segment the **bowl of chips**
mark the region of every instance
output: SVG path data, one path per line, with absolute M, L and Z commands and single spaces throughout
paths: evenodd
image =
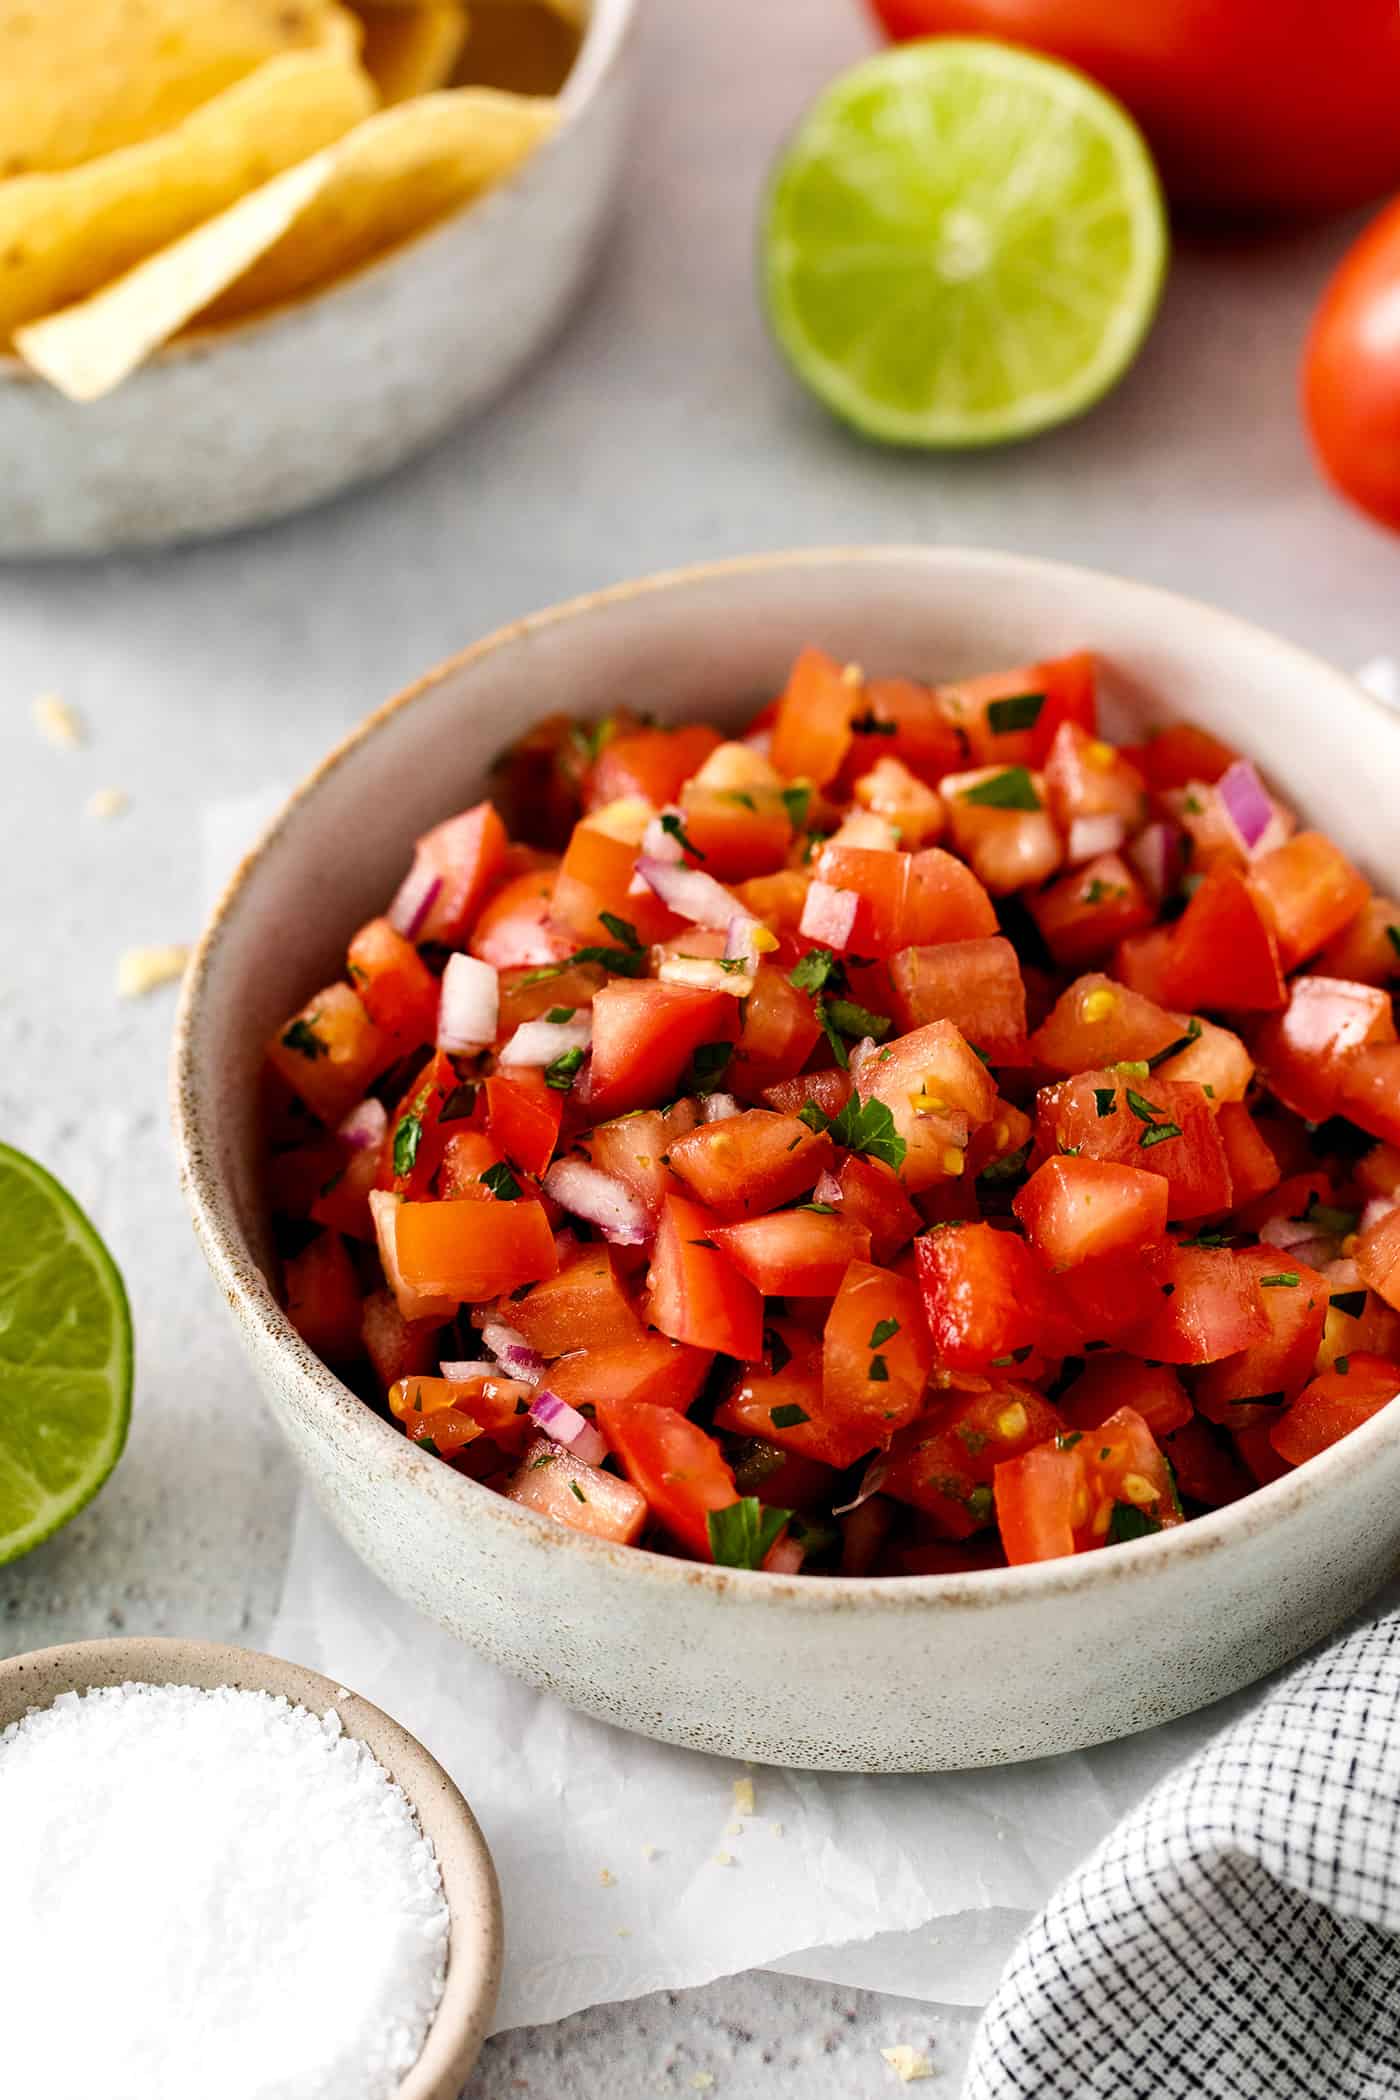
M 395 466 L 500 390 L 561 318 L 597 250 L 625 150 L 632 0 L 210 0 L 88 0 L 73 10 L 0 0 L 0 492 L 0 555 L 90 553 L 205 536 L 287 515 Z

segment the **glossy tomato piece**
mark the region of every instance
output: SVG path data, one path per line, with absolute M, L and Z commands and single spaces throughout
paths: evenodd
M 1032 1388 L 1007 1383 L 978 1392 L 957 1392 L 894 1438 L 881 1482 L 881 1492 L 920 1510 L 937 1533 L 949 1539 L 964 1539 L 991 1523 L 994 1511 L 992 1484 L 999 1465 L 1056 1436 L 1065 1426 L 1056 1409 Z
M 571 1350 L 618 1348 L 641 1342 L 643 1331 L 612 1251 L 597 1242 L 583 1244 L 563 1259 L 557 1271 L 512 1296 L 502 1316 L 524 1336 L 527 1343 L 546 1358 L 559 1357 Z
M 820 787 L 833 780 L 840 770 L 852 741 L 852 718 L 860 711 L 862 681 L 858 672 L 853 675 L 822 651 L 810 646 L 799 655 L 778 705 L 770 749 L 771 761 L 787 779 L 804 779 Z
M 1266 1340 L 1272 1328 L 1262 1303 L 1256 1265 L 1227 1248 L 1174 1245 L 1151 1262 L 1158 1282 L 1159 1304 L 1155 1314 L 1129 1337 L 1132 1353 L 1171 1364 L 1210 1364 Z
M 1152 1246 L 1139 1250 L 1095 1256 L 1053 1275 L 1052 1288 L 1059 1317 L 1085 1345 L 1122 1341 L 1156 1310 L 1157 1288 L 1150 1264 Z M 1061 1351 L 1070 1344 L 1061 1341 Z
M 1106 817 L 1119 820 L 1123 835 L 1136 831 L 1145 819 L 1147 806 L 1143 773 L 1113 745 L 1088 733 L 1078 722 L 1066 721 L 1059 726 L 1044 764 L 1048 804 L 1059 827 L 1071 841 L 1070 851 L 1072 860 L 1086 857 L 1074 849 L 1073 828 L 1077 820 Z
M 507 847 L 506 831 L 492 803 L 483 802 L 437 826 L 419 838 L 415 850 L 413 877 L 430 901 L 411 934 L 416 941 L 462 944 L 503 864 Z
M 566 960 L 577 944 L 569 932 L 553 923 L 552 910 L 558 862 L 551 860 L 515 875 L 492 893 L 476 920 L 468 944 L 469 952 L 499 970 L 543 968 Z
M 648 1333 L 624 1345 L 572 1350 L 549 1365 L 548 1389 L 577 1409 L 594 1408 L 606 1398 L 637 1399 L 686 1411 L 697 1398 L 713 1362 L 713 1352 L 680 1344 L 658 1334 Z
M 1249 1111 L 1238 1103 L 1226 1102 L 1217 1111 L 1216 1125 L 1224 1151 L 1231 1182 L 1232 1201 L 1237 1207 L 1251 1202 L 1276 1188 L 1281 1178 L 1279 1165 Z
M 702 1125 L 671 1143 L 668 1155 L 671 1171 L 685 1183 L 693 1197 L 720 1218 L 730 1220 L 754 1217 L 808 1193 L 820 1175 L 834 1165 L 835 1149 L 828 1134 L 812 1130 L 795 1116 L 781 1116 L 764 1109 L 752 1109 Z
M 1175 995 L 1170 986 L 1168 967 L 1173 950 L 1174 924 L 1165 924 L 1127 937 L 1120 943 L 1113 961 L 1113 974 L 1123 986 L 1136 994 L 1161 1006 L 1169 1006 Z
M 1071 1428 L 1091 1432 L 1124 1407 L 1130 1408 L 1143 1419 L 1154 1438 L 1159 1441 L 1179 1430 L 1192 1419 L 1192 1402 L 1177 1371 L 1165 1363 L 1147 1364 L 1140 1359 L 1112 1351 L 1097 1351 L 1085 1360 L 1084 1368 L 1060 1396 L 1059 1404 Z
M 528 1414 L 534 1390 L 526 1384 L 503 1377 L 459 1380 L 430 1376 L 411 1376 L 396 1383 L 387 1393 L 391 1411 L 410 1431 L 417 1422 L 430 1422 L 451 1409 L 471 1421 L 479 1434 L 487 1435 L 504 1450 L 519 1453 L 538 1433 Z
M 679 796 L 685 834 L 708 873 L 724 883 L 767 875 L 782 868 L 791 846 L 793 831 L 790 813 L 778 787 L 754 785 L 735 788 L 706 788 L 692 782 Z
M 1338 488 L 1379 523 L 1400 530 L 1400 360 L 1393 328 L 1394 303 L 1400 275 L 1400 204 L 1392 203 L 1363 233 L 1347 253 L 1326 290 L 1308 340 L 1303 373 L 1304 403 L 1313 441 L 1324 468 Z
M 938 1020 L 947 1020 L 994 1065 L 1023 1062 L 1026 1054 L 1026 990 L 1016 952 L 1004 937 L 994 936 L 902 949 L 891 958 L 890 972 L 898 1021 L 906 1032 Z
M 599 1124 L 587 1136 L 585 1143 L 595 1165 L 622 1184 L 644 1204 L 653 1221 L 658 1216 L 667 1194 L 685 1194 L 684 1186 L 668 1165 L 671 1144 L 695 1127 L 699 1116 L 694 1102 L 685 1098 L 666 1110 L 639 1111 Z
M 805 1356 L 795 1356 L 779 1369 L 768 1371 L 761 1366 L 747 1366 L 733 1392 L 715 1413 L 715 1428 L 729 1433 L 761 1439 L 783 1451 L 839 1469 L 852 1464 L 881 1442 L 880 1425 L 858 1418 L 851 1423 L 828 1417 L 823 1408 L 820 1357 L 810 1348 Z
M 561 931 L 572 937 L 573 944 L 617 946 L 617 936 L 603 923 L 603 912 L 629 924 L 642 944 L 665 939 L 680 923 L 648 888 L 634 895 L 632 885 L 643 833 L 654 811 L 647 802 L 613 803 L 579 823 L 573 831 L 555 879 L 550 915 Z
M 328 1124 L 338 1123 L 365 1094 L 372 1079 L 392 1057 L 392 1046 L 373 1022 L 357 993 L 344 983 L 331 984 L 317 994 L 277 1032 L 267 1047 L 268 1062 L 312 1113 Z
M 590 810 L 629 797 L 641 798 L 659 806 L 676 801 L 686 783 L 722 742 L 718 732 L 708 724 L 692 723 L 670 727 L 642 728 L 611 737 L 598 756 L 589 792 Z
M 430 1372 L 438 1361 L 442 1322 L 434 1319 L 406 1320 L 391 1290 L 374 1290 L 366 1296 L 361 1311 L 361 1342 L 372 1366 L 379 1389 L 384 1392 L 402 1379 Z
M 1226 1210 L 1232 1194 L 1224 1151 L 1208 1101 L 1199 1087 L 1160 1081 L 1155 1075 L 1135 1081 L 1114 1070 L 1088 1071 L 1041 1091 L 1037 1097 L 1036 1132 L 1040 1155 L 1068 1154 L 1133 1166 L 1165 1177 L 1168 1185 L 1168 1208 L 1172 1220 L 1188 1220 Z
M 923 1222 L 893 1170 L 882 1162 L 849 1152 L 842 1162 L 838 1176 L 843 1214 L 862 1224 L 870 1234 L 872 1258 L 878 1263 L 888 1263 L 918 1234 Z
M 570 1528 L 616 1544 L 636 1544 L 645 1528 L 649 1512 L 648 1500 L 640 1489 L 599 1468 L 589 1466 L 560 1445 L 540 1436 L 526 1451 L 519 1467 L 501 1489 L 506 1498 Z
M 1273 920 L 1282 968 L 1287 972 L 1322 948 L 1352 920 L 1367 900 L 1370 887 L 1330 839 L 1315 831 L 1302 831 L 1252 863 L 1250 886 Z
M 1077 1450 L 1083 1465 L 1088 1507 L 1084 1520 L 1076 1525 L 1076 1542 L 1081 1549 L 1174 1527 L 1184 1519 L 1165 1458 L 1142 1417 L 1132 1408 L 1124 1407 L 1084 1436 Z
M 1237 1265 L 1253 1269 L 1269 1332 L 1237 1354 L 1208 1364 L 1199 1374 L 1194 1389 L 1197 1408 L 1209 1420 L 1234 1431 L 1249 1427 L 1262 1418 L 1271 1418 L 1302 1389 L 1312 1375 L 1327 1318 L 1330 1284 L 1322 1274 L 1275 1248 L 1264 1246 L 1237 1250 Z
M 738 1498 L 733 1476 L 713 1438 L 677 1410 L 636 1399 L 607 1396 L 598 1401 L 598 1423 L 631 1482 L 645 1498 L 652 1516 L 697 1559 L 712 1560 L 708 1523 L 709 1514 L 732 1505 Z
M 1242 1462 L 1230 1438 L 1200 1417 L 1194 1417 L 1169 1434 L 1154 1430 L 1164 1454 L 1171 1463 L 1180 1495 L 1209 1508 L 1224 1507 L 1251 1491 L 1256 1482 Z M 1266 1424 L 1263 1433 L 1267 1441 L 1268 1428 Z
M 1340 1362 L 1310 1382 L 1271 1431 L 1272 1447 L 1291 1465 L 1302 1464 L 1365 1423 L 1400 1394 L 1400 1364 L 1362 1351 L 1345 1358 L 1345 1371 Z
M 310 1208 L 310 1216 L 314 1221 L 357 1239 L 373 1241 L 375 1230 L 368 1199 L 371 1192 L 379 1183 L 379 1149 L 371 1144 L 353 1150 L 339 1143 L 335 1149 L 339 1155 L 335 1165 L 322 1174 L 319 1188 Z
M 348 947 L 348 973 L 372 1021 L 383 1032 L 392 1056 L 400 1056 L 435 1038 L 440 992 L 439 984 L 423 962 L 415 946 L 396 931 L 386 918 L 377 918 L 360 928 Z
M 1010 1360 L 1019 1349 L 1044 1348 L 1051 1354 L 1063 1354 L 1074 1337 L 1065 1337 L 1048 1278 L 1021 1237 L 980 1222 L 941 1226 L 915 1241 L 916 1267 L 937 1362 L 954 1370 L 981 1372 L 998 1358 Z
M 1377 986 L 1393 985 L 1400 976 L 1400 904 L 1388 897 L 1372 895 L 1354 918 L 1329 942 L 1315 964 L 1316 973 Z
M 1206 875 L 1173 930 L 1164 968 L 1164 988 L 1173 1005 L 1189 1009 L 1272 1011 L 1282 1006 L 1286 999 L 1279 954 L 1268 911 L 1247 879 L 1234 869 L 1218 865 Z
M 1159 1057 L 1164 1049 L 1185 1038 L 1186 1029 L 1180 1017 L 1101 972 L 1079 977 L 1061 996 L 1029 1042 L 1034 1063 L 1067 1076 L 1091 1068 L 1104 1068 L 1121 1061 L 1145 1061 Z
M 1081 1519 L 1086 1502 L 1083 1461 L 1074 1435 L 1040 1444 L 995 1468 L 994 1491 L 998 1530 L 1009 1565 L 1020 1565 L 1074 1554 L 1076 1516 Z
M 1376 1138 L 1394 1144 L 1400 1144 L 1400 1046 L 1388 1043 L 1363 1049 L 1353 1055 L 1344 1068 L 1338 1095 L 1340 1112 Z
M 937 1021 L 882 1046 L 865 1043 L 851 1057 L 851 1077 L 863 1101 L 876 1100 L 889 1109 L 896 1133 L 907 1148 L 897 1171 L 909 1190 L 918 1191 L 963 1175 L 969 1135 L 994 1118 L 997 1091 L 988 1071 L 951 1022 Z
M 1057 871 L 1063 860 L 1063 845 L 1045 805 L 1044 776 L 1021 767 L 991 767 L 948 776 L 941 788 L 952 842 L 987 891 L 996 897 L 1041 884 Z
M 797 1114 L 810 1102 L 831 1118 L 838 1115 L 853 1091 L 850 1071 L 828 1066 L 778 1083 L 763 1089 L 763 1099 L 769 1107 L 782 1114 Z
M 742 1098 L 754 1099 L 775 1082 L 792 1077 L 802 1070 L 822 1034 L 810 994 L 791 984 L 788 967 L 767 961 L 760 964 L 751 993 L 743 1003 L 742 1022 L 734 1056 L 726 1072 L 726 1085 Z
M 1136 872 L 1117 852 L 1098 855 L 1028 899 L 1029 910 L 1055 962 L 1067 970 L 1109 955 L 1120 941 L 1152 924 L 1156 910 Z
M 975 764 L 1038 766 L 1044 761 L 1062 724 L 1073 723 L 1091 736 L 1096 728 L 1096 660 L 1090 652 L 1077 652 L 1066 657 L 1018 666 L 1003 672 L 985 674 L 940 687 L 938 696 L 950 720 L 965 734 L 969 756 Z
M 1165 1238 L 1169 1188 L 1161 1175 L 1104 1159 L 1056 1156 L 1046 1160 L 1013 1199 L 1013 1209 L 1040 1256 L 1054 1269 L 1066 1269 L 1096 1257 L 1135 1251 Z
M 453 1130 L 442 1147 L 441 1160 L 434 1181 L 433 1193 L 443 1200 L 495 1201 L 494 1191 L 483 1178 L 505 1164 L 502 1154 L 493 1139 L 484 1131 L 473 1128 Z
M 394 1228 L 394 1244 L 399 1274 L 406 1289 L 419 1298 L 474 1304 L 554 1274 L 558 1259 L 544 1206 L 537 1200 L 525 1198 L 510 1202 L 403 1202 L 398 1205 Z
M 849 750 L 841 769 L 841 782 L 851 785 L 886 758 L 894 757 L 922 781 L 935 787 L 943 775 L 966 763 L 966 744 L 933 689 L 905 677 L 867 679 Z
M 1222 1104 L 1243 1102 L 1254 1078 L 1255 1064 L 1241 1038 L 1233 1032 L 1195 1014 L 1185 1024 L 1189 1032 L 1184 1047 L 1171 1056 L 1158 1058 L 1153 1067 L 1155 1075 L 1165 1081 L 1190 1082 L 1201 1086 L 1218 1113 Z
M 340 1233 L 324 1230 L 297 1255 L 287 1258 L 283 1265 L 284 1303 L 287 1316 L 303 1340 L 318 1355 L 333 1363 L 343 1362 L 360 1354 L 361 1294 L 353 1265 Z
M 563 1094 L 547 1085 L 541 1071 L 519 1066 L 509 1073 L 490 1076 L 485 1082 L 487 1130 L 505 1157 L 530 1175 L 541 1176 L 549 1166 L 558 1143 L 563 1111 Z
M 915 1419 L 921 1410 L 934 1355 L 919 1288 L 910 1280 L 857 1256 L 841 1277 L 823 1333 L 821 1381 L 823 1420 L 854 1437 L 867 1438 L 862 1448 L 888 1444 L 893 1433 Z
M 1359 1236 L 1355 1256 L 1358 1273 L 1364 1282 L 1392 1307 L 1400 1309 L 1400 1207 L 1368 1226 Z
M 869 1256 L 870 1234 L 855 1218 L 808 1208 L 798 1208 L 723 1226 L 711 1225 L 710 1234 L 731 1263 L 766 1296 L 829 1297 L 837 1289 L 849 1262 Z
M 592 1050 L 582 1097 L 591 1118 L 605 1118 L 666 1101 L 680 1090 L 681 1082 L 701 1047 L 734 1044 L 739 1032 L 738 1003 L 729 993 L 643 979 L 620 978 L 611 980 L 594 998 Z
M 1239 757 L 1235 750 L 1199 726 L 1181 720 L 1155 731 L 1139 751 L 1140 762 L 1150 788 L 1159 794 L 1190 787 L 1194 782 L 1213 786 Z
M 906 856 L 904 897 L 897 947 L 905 947 L 977 939 L 998 933 L 997 916 L 986 887 L 965 863 L 939 847 L 929 847 Z
M 662 1333 L 698 1348 L 726 1353 L 745 1361 L 756 1359 L 762 1351 L 763 1306 L 760 1293 L 721 1252 L 713 1236 L 716 1220 L 696 1204 L 679 1196 L 668 1196 L 663 1206 L 648 1276 L 647 1320 Z
M 1375 1044 L 1395 1042 L 1395 1027 L 1389 994 L 1377 987 L 1321 976 L 1300 976 L 1291 983 L 1286 1011 L 1265 1023 L 1255 1036 L 1255 1051 L 1271 1092 L 1288 1107 L 1309 1121 L 1320 1122 L 1338 1112 L 1345 1068 L 1355 1051 Z
M 884 956 L 901 944 L 908 857 L 896 851 L 833 843 L 822 848 L 815 865 L 816 882 L 853 895 L 859 900 L 853 928 L 845 945 L 855 953 Z M 803 932 L 808 938 L 819 939 L 819 930 L 812 929 L 810 912 L 804 917 Z
M 475 1099 L 473 1089 L 462 1089 L 449 1056 L 436 1051 L 412 1081 L 390 1118 L 380 1160 L 379 1185 L 402 1196 L 417 1198 L 427 1194 L 439 1168 L 450 1133 L 474 1115 Z

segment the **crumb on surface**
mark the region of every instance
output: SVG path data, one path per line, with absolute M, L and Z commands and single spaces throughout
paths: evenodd
M 901 2082 L 908 2083 L 933 2077 L 933 2068 L 928 2056 L 906 2043 L 881 2048 L 880 2054 Z
M 125 999 L 135 999 L 183 976 L 189 959 L 189 948 L 183 944 L 132 948 L 123 952 L 118 962 L 117 983 L 118 995 Z
M 727 1867 L 734 1863 L 733 1855 L 727 1851 L 719 1851 L 714 1856 L 714 1862 L 719 1865 Z
M 616 1885 L 616 1878 L 606 1866 L 599 1869 L 599 1881 L 601 1886 L 608 1888 Z
M 708 2090 L 714 2086 L 715 2082 L 714 2076 L 711 2072 L 704 2070 L 698 2070 L 692 2074 L 690 2081 L 692 2088 L 698 2091 Z
M 772 1821 L 769 1826 L 773 1835 L 781 1839 L 784 1834 L 784 1824 L 780 1821 Z
M 734 1809 L 738 1816 L 752 1816 L 755 1812 L 755 1793 L 753 1781 L 748 1777 L 737 1779 L 733 1782 Z
M 121 814 L 128 808 L 130 799 L 126 791 L 120 787 L 110 786 L 95 790 L 89 797 L 86 807 L 88 815 L 101 819 L 111 819 Z
M 31 706 L 32 717 L 40 733 L 51 745 L 61 749 L 74 749 L 84 745 L 86 734 L 82 720 L 74 709 L 56 693 L 48 692 L 35 697 Z
M 655 1844 L 647 1842 L 641 1847 L 644 1860 L 653 1861 L 659 1856 L 659 1849 Z

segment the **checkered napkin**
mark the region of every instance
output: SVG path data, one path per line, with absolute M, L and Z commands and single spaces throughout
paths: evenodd
M 1400 2100 L 1400 1781 L 1400 1616 L 1359 1631 L 1298 1673 L 1159 1784 L 1062 1887 L 1014 1953 L 982 2023 L 971 2058 L 966 2100 Z

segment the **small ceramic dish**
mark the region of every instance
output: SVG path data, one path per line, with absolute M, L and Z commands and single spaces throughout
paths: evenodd
M 741 721 L 780 687 L 800 646 L 813 641 L 877 674 L 950 678 L 1090 646 L 1099 652 L 1110 734 L 1182 714 L 1254 756 L 1288 802 L 1337 839 L 1390 895 L 1400 886 L 1400 723 L 1348 679 L 1296 647 L 1201 604 L 1107 576 L 1012 555 L 944 549 L 867 549 L 757 558 L 659 577 L 551 610 L 478 642 L 369 717 L 297 792 L 228 887 L 187 974 L 175 1046 L 174 1101 L 181 1170 L 199 1237 L 264 1389 L 317 1498 L 366 1562 L 400 1595 L 519 1675 L 612 1722 L 697 1748 L 789 1765 L 872 1771 L 971 1767 L 1082 1747 L 1182 1714 L 1263 1675 L 1335 1627 L 1400 1560 L 1400 1407 L 1389 1409 L 1303 1468 L 1211 1516 L 1104 1553 L 971 1575 L 847 1579 L 734 1571 L 597 1542 L 537 1516 L 418 1452 L 302 1344 L 275 1302 L 261 1184 L 257 1073 L 271 1031 L 342 966 L 347 935 L 381 908 L 406 869 L 414 836 L 485 793 L 492 755 L 547 712 L 647 708 L 663 720 Z
M 400 2088 L 397 2100 L 456 2100 L 477 2058 L 494 2011 L 501 1973 L 503 1931 L 500 1898 L 490 1854 L 469 1806 L 447 1773 L 409 1733 L 382 1711 L 323 1676 L 283 1660 L 231 1646 L 183 1639 L 119 1638 L 67 1644 L 0 1661 L 0 1730 L 65 1693 L 128 1683 L 192 1685 L 206 1689 L 228 1686 L 282 1696 L 320 1716 L 333 1706 L 348 1735 L 364 1743 L 407 1796 L 437 1855 L 450 1916 L 449 1963 L 443 1996 L 419 2060 Z
M 500 391 L 553 330 L 582 284 L 608 216 L 625 154 L 636 0 L 590 0 L 588 32 L 560 98 L 560 128 L 500 188 L 323 292 L 228 328 L 182 337 L 99 401 L 76 405 L 34 376 L 16 357 L 0 354 L 0 556 L 94 553 L 212 535 L 293 513 L 396 466 Z

